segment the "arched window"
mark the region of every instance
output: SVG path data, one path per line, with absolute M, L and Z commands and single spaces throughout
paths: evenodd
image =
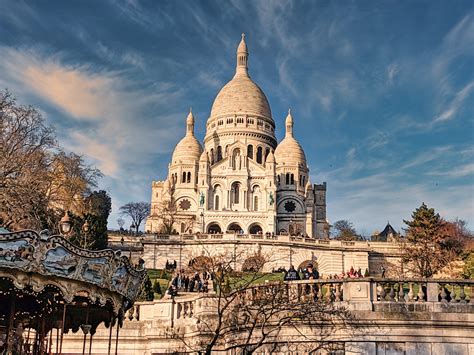
M 254 211 L 258 211 L 259 208 L 258 203 L 258 196 L 254 196 Z
M 210 159 L 211 165 L 214 164 L 214 150 L 215 149 L 211 148 L 210 153 L 211 157 Z
M 291 174 L 291 182 L 290 180 L 291 185 L 294 185 L 294 174 Z
M 187 183 L 190 183 L 191 181 L 191 172 L 188 172 L 187 175 Z
M 262 155 L 263 155 L 262 151 L 262 147 L 258 147 L 257 149 L 256 158 L 257 163 L 261 164 L 262 162 Z
M 184 183 L 186 182 L 186 172 L 183 172 L 182 174 L 182 178 L 181 182 Z
M 231 190 L 232 203 L 235 204 L 239 204 L 240 196 L 240 184 L 236 182 L 235 181 L 232 185 Z
M 252 145 L 248 145 L 247 150 L 247 154 L 248 158 L 253 159 L 253 147 Z
M 216 162 L 218 162 L 222 160 L 222 150 L 221 146 L 218 146 L 217 149 L 217 158 Z
M 290 174 L 288 173 L 286 173 L 286 185 L 289 185 L 290 183 Z
M 265 153 L 265 163 L 270 152 L 270 148 L 266 148 Z
M 305 187 L 305 176 L 302 176 L 302 186 Z
M 214 210 L 219 210 L 219 195 L 216 195 L 215 198 L 214 206 Z

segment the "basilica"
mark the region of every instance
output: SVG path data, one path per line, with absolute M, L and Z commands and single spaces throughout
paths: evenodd
M 293 131 L 294 120 L 289 110 L 285 122 L 285 138 L 278 144 L 275 134 L 275 124 L 267 98 L 261 89 L 248 74 L 249 54 L 244 35 L 237 49 L 235 76 L 220 90 L 215 99 L 206 126 L 206 133 L 202 146 L 194 134 L 195 119 L 191 111 L 186 118 L 186 133 L 174 149 L 166 180 L 152 182 L 151 211 L 146 223 L 145 231 L 158 234 L 163 231 L 164 219 L 171 222 L 176 233 L 219 233 L 231 232 L 245 234 L 286 234 L 322 238 L 328 234 L 328 224 L 326 220 L 326 183 L 313 185 L 310 180 L 305 152 L 294 136 Z

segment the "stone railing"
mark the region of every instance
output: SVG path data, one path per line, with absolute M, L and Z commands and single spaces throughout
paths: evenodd
M 306 280 L 262 284 L 246 289 L 242 295 L 246 302 L 255 302 L 267 297 L 274 297 L 279 294 L 291 303 L 312 302 L 339 303 L 349 309 L 357 311 L 400 311 L 400 305 L 405 311 L 420 312 L 453 312 L 474 313 L 474 280 L 393 279 L 371 278 L 362 278 L 358 279 Z M 187 294 L 154 302 L 137 303 L 134 310 L 130 311 L 133 316 L 129 319 L 138 320 L 147 314 L 164 314 L 163 322 L 173 324 L 177 321 L 183 321 L 205 312 L 216 307 L 205 307 L 217 300 L 217 296 L 210 294 L 198 294 L 192 295 Z M 158 311 L 147 310 L 150 307 L 164 308 Z
M 474 280 L 448 280 L 416 279 L 401 280 L 395 279 L 381 279 L 376 281 L 376 289 L 377 301 L 384 302 L 397 302 L 401 303 L 410 302 L 434 302 L 449 303 L 453 304 L 457 303 L 464 304 L 470 303 L 474 305 Z
M 228 233 L 216 234 L 198 233 L 196 234 L 168 235 L 154 234 L 147 234 L 141 237 L 142 243 L 167 242 L 208 241 L 218 240 L 231 241 L 268 241 L 286 243 L 308 245 L 318 245 L 324 247 L 341 247 L 346 249 L 349 248 L 390 248 L 394 243 L 367 241 L 342 241 L 336 240 L 318 239 L 300 236 L 261 234 L 248 234 Z

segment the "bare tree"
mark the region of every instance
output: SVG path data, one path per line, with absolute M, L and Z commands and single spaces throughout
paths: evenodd
M 120 230 L 122 230 L 125 223 L 125 220 L 123 218 L 119 218 L 117 219 L 117 223 L 118 225 Z
M 174 334 L 185 343 L 185 349 L 211 355 L 215 351 L 226 351 L 237 348 L 244 354 L 251 354 L 263 348 L 273 351 L 278 347 L 280 331 L 291 329 L 302 338 L 311 343 L 312 351 L 328 346 L 328 339 L 334 336 L 335 331 L 352 329 L 353 315 L 343 306 L 333 302 L 323 302 L 322 286 L 318 286 L 318 280 L 314 280 L 314 285 L 304 285 L 292 282 L 281 282 L 263 283 L 266 275 L 260 272 L 269 256 L 242 252 L 231 257 L 227 254 L 198 257 L 206 261 L 201 263 L 201 267 L 212 274 L 213 285 L 216 293 L 202 300 L 206 311 L 194 315 L 201 336 L 188 339 L 182 334 Z M 244 273 L 234 271 L 235 261 L 251 258 L 261 262 L 253 262 L 255 267 L 252 272 Z M 327 300 L 333 295 L 328 293 Z
M 12 95 L 7 91 L 0 91 L 0 223 L 10 229 L 28 228 L 57 230 L 57 222 L 64 210 L 73 209 L 74 214 L 80 214 L 85 210 L 84 197 L 90 192 L 90 188 L 96 186 L 96 181 L 101 175 L 99 171 L 86 165 L 82 157 L 73 153 L 67 154 L 57 145 L 53 128 L 46 125 L 40 113 L 34 107 L 18 105 Z
M 120 212 L 122 215 L 126 215 L 130 217 L 134 226 L 136 235 L 138 234 L 140 225 L 149 214 L 150 212 L 150 204 L 146 202 L 130 202 L 120 207 Z
M 174 188 L 170 185 L 169 189 L 164 192 L 162 201 L 153 211 L 154 216 L 157 216 L 161 223 L 160 233 L 169 235 L 176 233 L 179 225 L 182 232 L 186 232 L 193 227 L 195 220 L 195 215 L 186 215 L 185 209 L 179 209 L 177 202 L 174 196 Z
M 360 237 L 358 236 L 356 231 L 353 225 L 350 221 L 346 220 L 340 220 L 336 222 L 335 222 L 333 226 L 334 234 L 335 239 L 347 241 L 360 240 Z

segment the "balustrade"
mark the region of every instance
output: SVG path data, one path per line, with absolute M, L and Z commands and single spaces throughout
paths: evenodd
M 458 303 L 462 304 L 471 303 L 472 292 L 474 281 L 470 280 L 436 280 L 416 279 L 406 280 L 384 279 L 376 281 L 377 301 L 386 302 L 405 302 L 409 303 L 415 302 L 420 303 L 429 301 L 434 302 L 451 303 L 449 304 Z

